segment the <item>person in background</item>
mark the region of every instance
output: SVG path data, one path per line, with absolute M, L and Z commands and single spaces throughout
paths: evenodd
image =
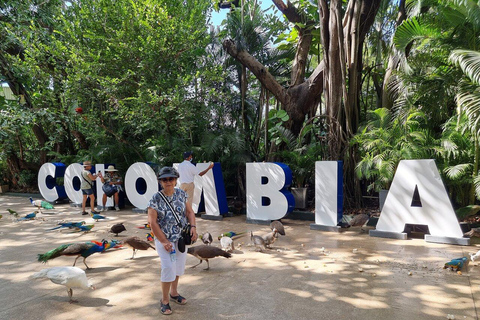
M 186 192 L 188 196 L 187 201 L 191 207 L 193 199 L 195 187 L 194 182 L 194 177 L 197 175 L 202 176 L 208 172 L 214 165 L 214 163 L 210 163 L 209 167 L 201 172 L 192 162 L 193 158 L 193 151 L 188 151 L 183 154 L 184 161 L 178 165 L 178 171 L 180 175 L 180 184 L 181 182 L 180 188 Z
M 155 247 L 161 261 L 161 277 L 162 289 L 161 310 L 162 314 L 166 315 L 173 314 L 169 302 L 171 300 L 178 304 L 183 305 L 187 303 L 187 299 L 179 294 L 178 289 L 179 278 L 184 274 L 187 252 L 184 247 L 184 252 L 179 251 L 178 242 L 181 236 L 181 229 L 185 226 L 188 221 L 191 225 L 191 234 L 193 243 L 197 239 L 197 235 L 195 221 L 195 215 L 191 206 L 187 201 L 185 191 L 175 188 L 179 174 L 173 167 L 163 167 L 157 175 L 163 189 L 153 195 L 148 207 L 148 221 L 155 238 Z M 178 224 L 170 207 L 177 211 L 177 215 L 181 225 Z M 165 200 L 160 194 L 164 194 Z M 170 205 L 165 202 L 170 202 Z
M 97 214 L 100 212 L 95 211 L 94 208 L 95 202 L 95 198 L 93 190 L 93 184 L 97 177 L 102 177 L 101 171 L 97 174 L 92 174 L 90 171 L 92 166 L 90 161 L 84 161 L 83 164 L 84 169 L 81 173 L 81 188 L 83 197 L 82 206 L 82 215 L 87 215 L 86 206 L 87 198 L 90 198 L 90 202 L 91 210 L 92 214 Z
M 115 210 L 118 211 L 120 210 L 119 205 L 119 192 L 122 191 L 121 186 L 122 182 L 122 178 L 121 177 L 118 173 L 118 171 L 113 165 L 109 165 L 107 169 L 105 171 L 105 176 L 100 177 L 103 184 L 107 183 L 116 187 L 116 192 L 108 197 L 114 196 L 114 200 Z M 102 211 L 106 211 L 107 194 L 103 193 L 102 204 Z

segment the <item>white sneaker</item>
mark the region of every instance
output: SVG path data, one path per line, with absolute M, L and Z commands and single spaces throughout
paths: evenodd
M 103 208 L 99 211 L 104 212 L 108 210 L 107 207 L 101 207 Z
M 120 209 L 117 205 L 115 208 L 116 211 L 120 211 Z

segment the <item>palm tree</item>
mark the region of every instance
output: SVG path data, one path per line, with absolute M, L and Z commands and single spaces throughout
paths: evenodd
M 465 76 L 458 86 L 456 98 L 457 102 L 459 118 L 458 124 L 466 124 L 469 129 L 472 142 L 473 156 L 474 161 L 471 166 L 471 178 L 470 180 L 473 185 L 470 192 L 469 204 L 473 203 L 476 195 L 477 199 L 480 199 L 480 178 L 479 174 L 480 160 L 480 80 L 480 52 L 468 50 L 454 50 L 450 56 L 450 60 L 461 68 Z M 480 18 L 480 9 L 478 12 Z M 459 121 L 463 119 L 465 121 Z M 466 131 L 464 126 L 464 131 Z

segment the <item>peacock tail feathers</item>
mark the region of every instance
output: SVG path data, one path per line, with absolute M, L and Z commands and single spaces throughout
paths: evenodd
M 42 199 L 41 203 L 41 207 L 45 209 L 54 209 L 54 206 L 48 202 L 47 201 L 43 201 Z
M 41 262 L 46 263 L 47 261 L 55 258 L 61 256 L 63 251 L 70 246 L 72 245 L 70 244 L 65 244 L 51 250 L 44 254 L 38 254 L 38 262 Z

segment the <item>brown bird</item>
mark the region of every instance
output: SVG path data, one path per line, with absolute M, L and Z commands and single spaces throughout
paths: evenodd
M 349 221 L 349 225 L 353 227 L 359 226 L 363 226 L 370 218 L 370 214 L 361 213 L 356 215 Z
M 115 236 L 118 236 L 118 234 L 126 230 L 125 225 L 124 227 L 123 223 L 120 223 L 113 225 L 110 230 L 111 233 L 115 233 Z
M 272 232 L 275 228 L 278 233 L 279 234 L 284 236 L 285 234 L 285 230 L 283 225 L 280 221 L 276 220 L 271 222 L 270 227 L 272 230 Z
M 147 250 L 150 248 L 155 249 L 151 244 L 144 240 L 136 236 L 132 236 L 125 239 L 124 239 L 122 243 L 127 245 L 131 247 L 133 250 L 133 254 L 131 258 L 129 259 L 134 259 L 135 254 L 137 249 L 138 250 Z
M 276 228 L 273 228 L 273 231 L 262 236 L 263 240 L 264 240 L 265 246 L 266 246 L 270 247 L 271 243 L 272 245 L 276 240 L 278 236 L 277 237 L 277 232 Z
M 267 248 L 266 247 L 265 241 L 262 237 L 257 235 L 253 235 L 253 233 L 251 230 L 251 240 L 254 245 L 256 248 L 260 248 L 261 251 L 264 251 L 262 250 Z
M 465 233 L 464 232 L 464 236 L 471 238 L 472 237 L 480 237 L 480 228 L 472 228 L 471 230 Z
M 208 232 L 203 233 L 205 234 L 200 235 L 200 238 L 204 244 L 209 245 L 213 242 L 213 240 L 212 235 Z
M 200 259 L 199 263 L 190 268 L 194 268 L 200 264 L 205 260 L 207 263 L 207 268 L 203 270 L 209 270 L 209 260 L 218 256 L 222 256 L 226 258 L 231 258 L 231 254 L 217 247 L 208 245 L 198 245 L 200 246 L 189 247 L 188 249 L 188 253 Z

